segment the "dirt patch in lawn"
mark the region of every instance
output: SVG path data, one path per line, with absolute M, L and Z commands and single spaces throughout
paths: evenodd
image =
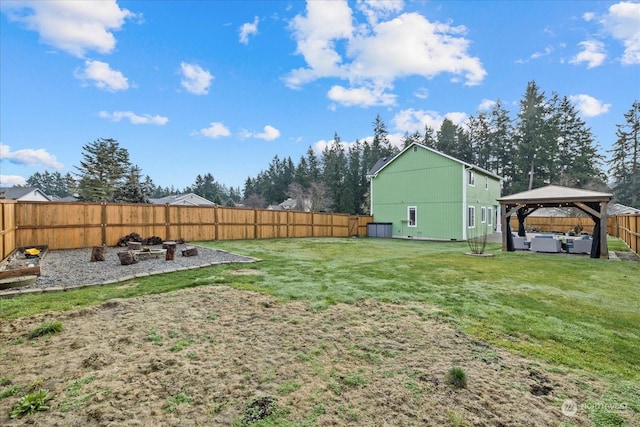
M 414 303 L 403 305 L 366 301 L 353 305 L 338 304 L 327 307 L 305 302 L 281 303 L 267 295 L 220 286 L 206 286 L 164 294 L 110 301 L 91 308 L 13 320 L 0 324 L 0 355 L 2 363 L 3 390 L 16 385 L 20 392 L 0 400 L 0 424 L 8 426 L 30 424 L 41 426 L 76 425 L 120 426 L 141 425 L 185 426 L 208 425 L 247 425 L 268 416 L 306 425 L 403 426 L 417 425 L 532 426 L 556 426 L 565 421 L 578 425 L 589 425 L 583 410 L 568 418 L 560 409 L 565 398 L 579 403 L 602 396 L 603 387 L 595 381 L 516 356 L 465 336 L 430 306 Z M 49 410 L 17 419 L 9 419 L 10 410 L 29 389 L 47 388 L 54 397 L 49 403 Z M 28 339 L 28 334 L 45 321 L 61 321 L 62 331 L 47 337 Z M 461 367 L 467 378 L 467 388 L 456 389 L 447 382 L 447 372 L 453 367 Z

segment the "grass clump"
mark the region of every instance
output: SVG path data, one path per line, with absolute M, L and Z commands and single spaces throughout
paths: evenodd
M 47 389 L 40 389 L 22 397 L 13 407 L 10 413 L 10 418 L 17 418 L 37 412 L 41 411 L 45 411 L 50 408 L 46 404 L 47 402 L 53 399 L 53 397 Z
M 12 385 L 2 390 L 0 390 L 0 399 L 4 399 L 4 398 L 12 396 L 18 393 L 20 389 L 20 386 L 16 385 Z
M 59 321 L 50 321 L 42 324 L 29 333 L 28 338 L 33 339 L 45 336 L 49 336 L 62 331 L 62 323 Z
M 168 405 L 165 411 L 171 413 L 175 411 L 178 405 L 190 403 L 192 401 L 192 397 L 188 395 L 188 394 L 184 392 L 180 392 L 172 396 L 168 399 Z
M 467 377 L 466 373 L 463 368 L 457 367 L 453 367 L 448 371 L 446 380 L 447 384 L 451 385 L 453 388 L 457 389 L 466 388 L 467 384 Z

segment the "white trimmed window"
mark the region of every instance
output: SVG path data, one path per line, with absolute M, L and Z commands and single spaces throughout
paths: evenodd
M 489 181 L 487 176 L 485 176 L 485 190 L 487 190 L 488 192 L 489 186 Z
M 475 206 L 469 206 L 468 209 L 468 228 L 475 228 Z
M 486 214 L 487 210 L 485 206 L 481 207 L 481 223 L 483 223 L 487 222 Z
M 409 206 L 407 212 L 407 219 L 408 227 L 416 227 L 417 225 L 417 207 L 413 206 Z
M 487 221 L 488 225 L 492 225 L 492 218 L 493 210 L 491 207 L 487 209 Z
M 468 185 L 473 186 L 475 186 L 475 174 L 472 170 L 468 170 L 467 173 Z

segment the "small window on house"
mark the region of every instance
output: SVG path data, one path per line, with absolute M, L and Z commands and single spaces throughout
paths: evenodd
M 491 207 L 487 209 L 487 221 L 488 225 L 492 225 L 492 216 L 493 210 Z
M 486 207 L 481 207 L 481 223 L 485 223 L 487 221 L 486 216 L 486 211 L 487 211 Z
M 487 178 L 485 175 L 485 190 L 488 190 L 489 184 L 488 176 Z
M 468 185 L 473 186 L 475 186 L 475 174 L 473 171 L 469 170 L 468 173 Z
M 408 218 L 407 216 L 408 227 L 416 227 L 417 225 L 417 209 L 415 206 L 411 206 L 409 207 L 408 208 Z
M 475 207 L 473 206 L 469 206 L 468 209 L 468 227 L 470 228 L 474 228 L 475 226 Z
M 417 152 L 417 146 L 414 146 L 413 148 L 413 152 Z

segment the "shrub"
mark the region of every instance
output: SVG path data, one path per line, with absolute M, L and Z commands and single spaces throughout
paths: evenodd
M 447 378 L 447 383 L 457 389 L 466 388 L 467 384 L 467 377 L 465 372 L 462 368 L 458 367 L 453 367 L 448 371 Z
M 41 411 L 47 410 L 50 408 L 46 404 L 48 401 L 54 399 L 47 389 L 40 389 L 22 397 L 13 407 L 10 414 L 10 418 L 15 418 Z

